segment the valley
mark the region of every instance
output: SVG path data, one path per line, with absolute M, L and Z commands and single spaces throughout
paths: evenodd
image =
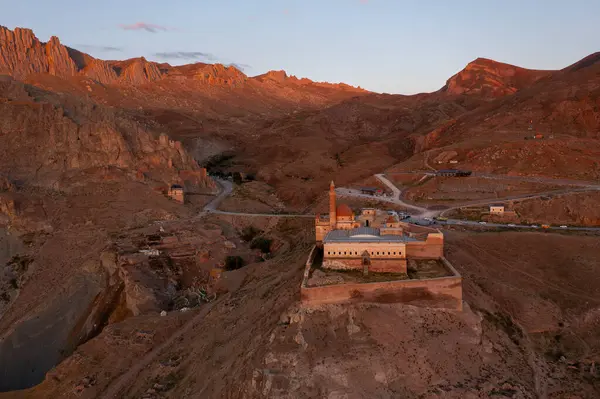
M 530 70 L 482 58 L 470 62 L 437 91 L 413 95 L 379 94 L 341 83 L 317 82 L 275 70 L 251 77 L 233 65 L 198 63 L 176 66 L 140 58 L 107 62 L 62 44 L 55 36 L 44 44 L 28 29 L 0 29 L 0 398 L 263 398 L 355 397 L 460 398 L 501 397 L 526 398 L 594 398 L 600 393 L 598 322 L 600 143 L 600 54 L 593 54 L 560 70 Z M 390 216 L 406 211 L 405 227 L 381 227 L 418 231 L 402 242 L 414 242 L 424 226 L 438 229 L 445 243 L 443 254 L 461 275 L 461 311 L 381 300 L 305 305 L 300 292 L 308 256 L 319 243 L 314 239 L 320 215 L 328 210 L 346 224 L 364 209 L 378 209 Z M 334 179 L 333 192 L 346 207 L 328 207 L 327 190 Z M 467 177 L 439 176 L 438 170 L 459 169 L 473 172 Z M 181 203 L 168 196 L 174 187 L 182 192 Z M 366 194 L 363 188 L 381 189 L 381 195 Z

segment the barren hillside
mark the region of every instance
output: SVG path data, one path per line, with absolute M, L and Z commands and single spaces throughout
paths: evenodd
M 313 219 L 211 215 L 202 209 L 220 188 L 205 173 L 245 173 L 255 181 L 237 185 L 221 205 L 228 211 L 262 212 L 316 210 L 331 179 L 340 185 L 370 184 L 372 175 L 387 170 L 405 172 L 450 166 L 497 173 L 592 179 L 600 178 L 600 62 L 596 53 L 560 71 L 533 71 L 485 59 L 474 60 L 436 92 L 411 96 L 375 94 L 346 85 L 312 81 L 275 70 L 252 78 L 231 66 L 199 63 L 177 66 L 138 59 L 103 61 L 61 44 L 57 37 L 42 43 L 29 29 L 0 29 L 0 389 L 2 398 L 172 397 L 275 398 L 319 397 L 588 398 L 599 397 L 598 284 L 598 237 L 568 233 L 482 233 L 446 230 L 448 257 L 464 276 L 465 311 L 461 313 L 381 303 L 299 307 L 299 287 L 306 258 L 314 240 Z M 550 189 L 546 185 L 473 179 L 464 184 L 436 177 L 406 192 L 411 199 L 468 200 Z M 597 222 L 598 212 L 580 209 L 595 206 L 598 197 L 579 194 L 520 203 L 517 210 L 536 222 L 545 212 L 566 223 Z M 171 184 L 182 184 L 188 199 L 178 205 L 163 194 Z M 421 175 L 404 174 L 395 180 L 414 185 Z

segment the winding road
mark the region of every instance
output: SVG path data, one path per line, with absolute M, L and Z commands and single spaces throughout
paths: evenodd
M 392 191 L 393 195 L 375 197 L 371 195 L 362 193 L 358 190 L 349 188 L 338 187 L 335 192 L 341 197 L 353 197 L 380 201 L 398 205 L 417 213 L 406 221 L 419 224 L 428 224 L 432 218 L 444 215 L 453 210 L 470 206 L 482 206 L 504 201 L 532 199 L 551 195 L 595 191 L 600 191 L 600 184 L 593 182 L 546 178 L 480 174 L 475 175 L 478 177 L 496 179 L 506 179 L 560 185 L 569 185 L 575 188 L 555 190 L 532 194 L 528 194 L 465 202 L 443 209 L 430 209 L 407 202 L 402 199 L 402 191 L 383 174 L 377 174 L 373 176 Z M 205 206 L 199 216 L 211 214 L 252 217 L 308 218 L 314 218 L 315 214 L 288 214 L 235 212 L 218 210 L 219 205 L 233 192 L 233 185 L 230 181 L 213 178 L 221 187 L 221 192 Z M 483 223 L 475 221 L 449 219 L 445 221 L 436 222 L 442 225 L 455 225 L 474 226 L 492 228 L 533 229 L 539 228 L 531 225 L 522 225 L 490 223 Z M 600 231 L 599 227 L 580 227 L 570 226 L 566 228 L 551 226 L 550 230 Z M 418 174 L 433 175 L 428 172 L 413 172 Z
M 406 202 L 401 197 L 402 191 L 383 174 L 376 174 L 375 177 L 393 192 L 392 197 L 381 196 L 375 198 L 379 201 L 393 203 L 418 212 L 418 215 L 412 217 L 407 221 L 419 224 L 424 222 L 424 219 L 430 219 L 436 216 L 442 216 L 449 212 L 463 207 L 489 205 L 494 203 L 515 200 L 521 200 L 539 198 L 551 195 L 581 192 L 600 191 L 600 184 L 594 182 L 578 181 L 566 179 L 560 179 L 512 176 L 481 174 L 475 175 L 478 177 L 497 179 L 504 179 L 533 182 L 557 185 L 566 185 L 578 187 L 578 188 L 555 190 L 532 194 L 528 194 L 466 202 L 444 209 L 438 210 L 430 209 Z M 537 229 L 538 227 L 527 225 L 514 225 L 491 223 L 487 223 L 483 224 L 479 222 L 453 219 L 447 220 L 438 224 L 459 225 L 467 225 L 494 228 L 505 227 L 517 229 Z M 335 190 L 342 196 L 349 196 L 374 199 L 371 195 L 361 193 L 357 190 L 343 188 L 339 188 Z M 600 231 L 600 228 L 594 227 L 570 227 L 565 228 L 553 226 L 548 229 L 557 230 L 590 231 Z M 433 173 L 425 172 L 424 175 L 434 175 Z
M 316 215 L 308 214 L 290 214 L 268 213 L 254 213 L 234 212 L 218 210 L 219 205 L 233 192 L 233 185 L 230 181 L 217 178 L 213 178 L 221 187 L 221 192 L 212 200 L 204 206 L 203 211 L 198 215 L 201 216 L 208 214 L 214 214 L 238 216 L 257 217 L 276 217 L 289 218 L 293 217 L 308 218 L 314 218 Z

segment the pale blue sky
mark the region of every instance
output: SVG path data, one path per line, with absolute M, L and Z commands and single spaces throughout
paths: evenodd
M 152 60 L 177 64 L 198 61 L 242 64 L 245 73 L 252 76 L 274 69 L 285 69 L 288 73 L 319 81 L 344 82 L 380 92 L 409 94 L 437 90 L 451 76 L 477 57 L 485 57 L 533 69 L 557 69 L 562 68 L 600 49 L 600 1 L 595 0 L 359 0 L 162 0 L 0 0 L 0 24 L 12 29 L 17 26 L 32 28 L 41 41 L 47 41 L 51 35 L 59 36 L 63 43 L 104 59 L 120 59 L 142 56 Z M 148 29 L 124 29 L 138 23 L 149 24 Z M 193 53 L 212 54 L 208 58 Z M 173 53 L 181 53 L 177 59 Z

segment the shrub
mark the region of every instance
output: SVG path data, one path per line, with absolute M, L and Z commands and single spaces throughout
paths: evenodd
M 258 229 L 253 226 L 247 226 L 242 229 L 240 236 L 245 242 L 249 242 L 253 240 L 256 236 L 262 232 L 262 231 Z
M 262 253 L 266 253 L 264 254 L 270 253 L 270 249 L 272 241 L 272 240 L 262 237 L 256 237 L 251 243 L 250 248 L 253 249 L 260 249 Z
M 225 260 L 225 270 L 229 271 L 239 269 L 243 267 L 244 265 L 244 261 L 242 257 L 238 256 L 227 256 Z

